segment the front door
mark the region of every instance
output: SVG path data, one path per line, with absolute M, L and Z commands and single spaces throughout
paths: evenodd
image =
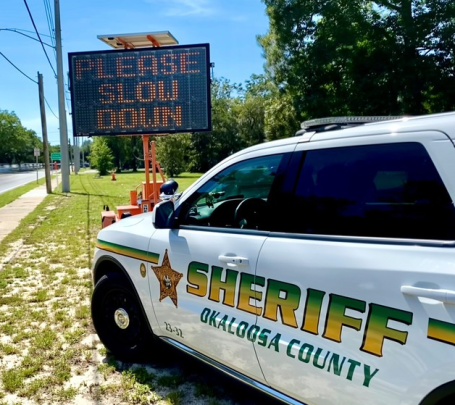
M 228 165 L 181 202 L 176 213 L 179 218 L 178 229 L 160 229 L 155 232 L 149 246 L 150 253 L 159 256 L 158 265 L 152 266 L 149 279 L 152 299 L 161 334 L 212 358 L 259 381 L 264 381 L 254 350 L 252 336 L 256 336 L 255 272 L 259 253 L 268 233 L 261 230 L 270 194 L 283 158 L 283 153 L 269 156 L 253 158 Z

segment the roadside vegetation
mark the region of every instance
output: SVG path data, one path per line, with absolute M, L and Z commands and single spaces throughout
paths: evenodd
M 249 388 L 239 387 L 232 381 L 166 346 L 165 355 L 158 358 L 151 357 L 150 364 L 124 364 L 108 354 L 93 329 L 90 312 L 90 299 L 92 288 L 90 271 L 97 232 L 101 229 L 101 210 L 105 204 L 112 209 L 129 201 L 129 191 L 143 181 L 144 173 L 122 173 L 117 175 L 117 181 L 112 181 L 110 176 L 101 177 L 91 172 L 71 176 L 71 193 L 62 193 L 57 190 L 40 204 L 36 210 L 25 218 L 19 227 L 5 238 L 0 246 L 0 404 L 52 404 L 56 403 L 131 404 L 243 404 L 266 403 Z M 185 173 L 175 178 L 182 191 L 201 175 Z

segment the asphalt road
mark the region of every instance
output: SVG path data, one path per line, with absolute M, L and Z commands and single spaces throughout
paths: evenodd
M 16 188 L 36 180 L 37 176 L 36 170 L 32 171 L 13 173 L 0 173 L 0 194 L 5 192 Z M 45 177 L 45 172 L 43 168 L 38 171 L 38 178 L 42 178 Z

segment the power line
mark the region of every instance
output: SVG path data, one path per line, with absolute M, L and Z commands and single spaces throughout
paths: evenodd
M 14 32 L 29 38 L 35 41 L 40 42 L 39 40 L 16 29 L 0 28 L 0 31 L 7 31 Z M 42 43 L 45 45 L 50 47 L 54 47 L 53 46 L 44 42 Z
M 50 106 L 50 105 L 46 99 L 45 97 L 45 102 L 47 105 L 49 109 L 54 116 L 55 117 L 58 119 L 59 117 L 55 114 Z
M 55 37 L 54 33 L 55 29 L 52 10 L 50 3 L 50 0 L 44 0 L 44 5 L 46 13 L 46 17 L 48 25 L 50 37 L 51 37 L 54 44 L 55 46 Z
M 4 30 L 5 31 L 9 31 L 18 33 L 43 44 L 43 43 L 43 42 L 29 35 L 25 34 L 19 31 L 32 32 L 27 30 L 14 29 L 10 29 L 6 28 L 7 29 L 0 29 L 0 31 Z M 7 58 L 4 54 L 0 52 L 0 55 L 4 57 L 10 64 L 26 77 L 30 80 L 36 84 L 38 84 L 38 82 L 33 79 L 26 74 Z M 46 98 L 44 98 L 45 102 L 47 105 L 52 114 L 58 119 L 58 117 L 54 112 L 51 107 Z M 55 47 L 46 43 L 44 43 L 44 44 L 50 47 L 53 47 L 55 51 Z M 53 39 L 52 36 L 51 39 Z
M 52 10 L 50 3 L 50 0 L 44 0 L 44 4 L 49 32 L 51 39 L 52 44 L 54 48 L 54 56 L 56 59 L 56 50 L 55 45 L 56 47 L 55 34 L 54 36 L 55 31 L 55 27 L 53 19 Z
M 39 83 L 26 74 L 20 69 L 12 62 L 1 52 L 0 51 L 0 55 L 4 57 L 9 63 L 21 73 L 30 80 L 36 84 L 38 84 Z M 53 111 L 50 105 L 46 99 L 45 97 L 45 102 L 47 105 L 52 114 L 58 119 L 58 117 Z
M 24 2 L 28 12 L 33 25 L 36 33 L 38 37 L 43 49 L 47 59 L 54 73 L 55 77 L 57 77 L 57 73 L 56 73 L 54 68 L 50 60 L 40 36 L 40 34 L 39 34 L 32 15 L 28 6 L 27 1 L 28 0 L 24 0 Z
M 30 33 L 35 33 L 35 31 L 28 30 L 24 29 L 16 28 L 9 28 L 9 30 L 20 31 Z M 46 34 L 42 34 L 41 32 L 41 36 L 52 37 Z
M 12 62 L 1 52 L 0 51 L 0 55 L 4 57 L 9 63 L 21 73 L 30 80 L 36 84 L 38 84 L 39 83 L 26 74 L 20 69 Z

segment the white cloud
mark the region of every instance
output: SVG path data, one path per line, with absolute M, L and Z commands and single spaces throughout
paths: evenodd
M 165 9 L 164 13 L 166 16 L 177 17 L 187 16 L 192 15 L 204 17 L 215 14 L 215 10 L 211 5 L 213 5 L 213 1 L 211 2 L 208 0 L 167 0 L 168 5 Z M 161 4 L 161 1 L 157 2 L 156 0 L 147 0 L 147 2 L 153 3 L 157 3 Z

